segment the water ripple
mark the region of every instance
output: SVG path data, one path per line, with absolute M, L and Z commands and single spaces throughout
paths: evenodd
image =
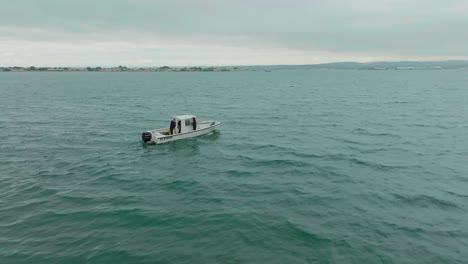
M 465 132 L 468 121 L 467 92 L 468 75 L 462 71 L 312 71 L 202 73 L 0 73 L 0 258 L 2 263 L 375 263 L 466 263 L 468 202 L 467 154 L 468 140 Z M 222 121 L 221 131 L 203 137 L 156 146 L 145 146 L 140 139 L 140 131 L 168 125 L 169 116 L 192 112 L 201 119 L 218 119 Z

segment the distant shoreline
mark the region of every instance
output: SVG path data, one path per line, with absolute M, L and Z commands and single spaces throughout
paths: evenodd
M 212 70 L 208 68 L 203 68 L 202 70 L 190 68 L 175 68 L 168 70 L 161 70 L 157 68 L 135 68 L 123 70 L 112 68 L 105 68 L 88 70 L 87 68 L 63 67 L 44 67 L 33 69 L 28 68 L 30 67 L 0 67 L 0 72 L 110 72 L 181 72 L 257 72 L 255 71 L 264 72 L 280 71 L 303 70 L 307 71 L 314 70 L 345 70 L 343 71 L 352 70 L 377 71 L 391 70 L 396 71 L 426 70 L 434 71 L 435 70 L 468 70 L 468 67 L 440 68 L 442 67 L 405 67 L 383 68 L 331 68 L 299 68 L 263 69 L 241 68 L 237 69 L 229 68 L 216 68 Z
M 167 66 L 157 67 L 128 67 L 124 66 L 110 67 L 38 67 L 34 66 L 26 67 L 0 67 L 0 72 L 228 72 L 251 71 L 263 71 L 267 72 L 281 70 L 307 70 L 318 69 L 341 70 L 448 70 L 459 69 L 468 70 L 468 61 L 460 60 L 449 60 L 445 61 L 406 61 L 390 62 L 386 61 L 362 63 L 356 62 L 341 62 L 317 64 L 291 65 L 251 65 L 229 66 L 211 66 L 207 67 L 189 66 L 185 67 L 183 66 L 171 67 Z
M 230 67 L 184 67 L 172 68 L 167 66 L 159 67 L 160 68 L 141 67 L 129 68 L 124 66 L 114 67 L 37 67 L 33 66 L 27 67 L 0 67 L 0 72 L 222 72 L 245 71 L 252 71 L 246 68 Z

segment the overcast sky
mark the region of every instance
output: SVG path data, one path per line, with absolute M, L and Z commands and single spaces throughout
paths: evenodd
M 120 65 L 133 66 L 244 65 L 281 64 L 309 64 L 340 61 L 423 60 L 468 59 L 468 0 L 270 0 L 239 0 L 235 1 L 205 0 L 0 0 L 0 66 L 111 66 Z

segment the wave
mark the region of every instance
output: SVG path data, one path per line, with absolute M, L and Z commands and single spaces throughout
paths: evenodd
M 411 195 L 391 194 L 397 200 L 399 205 L 407 205 L 415 207 L 425 208 L 429 208 L 450 209 L 454 209 L 461 210 L 462 208 L 455 203 L 445 200 L 431 196 L 422 194 L 415 195 Z
M 382 171 L 388 171 L 398 169 L 407 169 L 412 167 L 421 168 L 418 166 L 413 166 L 391 165 L 387 165 L 366 160 L 343 154 L 331 154 L 329 155 L 325 155 L 323 158 L 326 160 L 341 161 L 345 161 L 349 162 L 353 164 L 367 167 Z
M 239 177 L 244 176 L 251 176 L 255 175 L 255 173 L 250 171 L 245 170 L 229 169 L 231 170 L 226 170 L 226 173 L 231 176 Z
M 288 220 L 277 228 L 284 230 L 284 234 L 287 235 L 288 239 L 297 239 L 302 240 L 308 243 L 320 244 L 324 243 L 329 244 L 327 243 L 332 243 L 332 240 L 319 236 L 317 233 L 313 232 L 307 228 L 302 225 L 293 222 L 289 220 Z
M 456 127 L 451 126 L 453 127 L 446 126 L 439 124 L 428 124 L 416 123 L 412 123 L 410 124 L 406 124 L 407 127 L 411 127 L 428 128 L 439 128 L 444 130 L 448 130 Z
M 386 132 L 370 132 L 369 130 L 360 128 L 359 128 L 352 130 L 352 134 L 353 133 L 361 135 L 377 137 L 386 137 L 401 138 L 401 136 L 399 135 Z
M 393 101 L 391 102 L 386 102 L 382 104 L 416 104 L 419 102 L 413 101 Z
M 362 149 L 357 147 L 349 146 L 348 148 L 359 153 L 364 154 L 373 154 L 383 152 L 393 151 L 408 152 L 408 150 L 400 148 L 395 148 L 381 147 L 366 149 Z

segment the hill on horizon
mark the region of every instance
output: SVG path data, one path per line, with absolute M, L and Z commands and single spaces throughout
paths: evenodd
M 269 65 L 247 66 L 236 66 L 239 67 L 244 67 L 249 69 L 264 70 L 296 70 L 319 69 L 394 69 L 405 68 L 428 69 L 447 69 L 468 68 L 468 60 L 446 60 L 444 61 L 400 61 L 392 62 L 388 61 L 372 62 L 363 63 L 357 62 L 340 62 L 316 64 L 294 65 Z

